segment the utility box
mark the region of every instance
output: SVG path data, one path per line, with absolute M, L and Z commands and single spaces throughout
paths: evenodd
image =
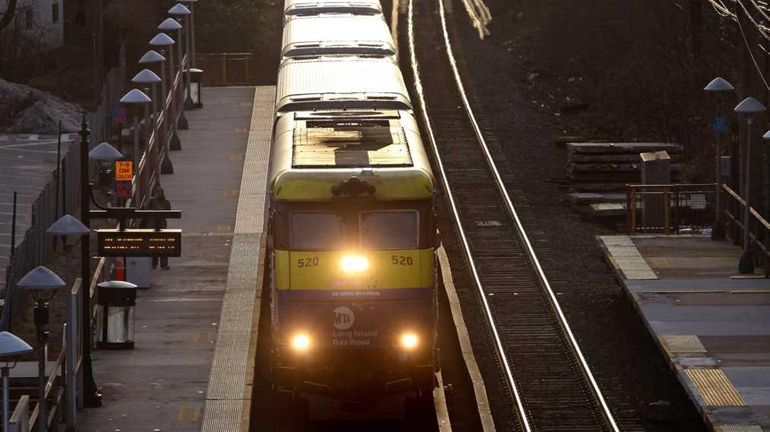
M 152 281 L 152 258 L 148 257 L 129 257 L 126 259 L 125 280 L 135 285 L 141 289 L 146 289 L 151 287 Z
M 669 184 L 671 181 L 671 166 L 669 154 L 665 151 L 658 151 L 654 152 L 640 153 L 641 161 L 641 176 L 642 184 Z
M 641 201 L 641 208 L 642 224 L 648 229 L 654 231 L 665 231 L 669 224 L 671 201 L 671 194 L 663 189 L 646 189 Z M 640 153 L 641 161 L 641 179 L 643 185 L 663 185 L 670 184 L 671 180 L 671 167 L 669 154 L 665 151 Z

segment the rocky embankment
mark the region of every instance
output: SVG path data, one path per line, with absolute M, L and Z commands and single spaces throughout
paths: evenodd
M 58 124 L 61 120 L 62 132 L 77 132 L 80 127 L 80 113 L 79 107 L 55 96 L 25 85 L 14 83 L 0 79 L 0 133 L 56 134 L 58 130 Z

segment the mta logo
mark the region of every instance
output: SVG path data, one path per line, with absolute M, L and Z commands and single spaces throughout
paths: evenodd
M 355 316 L 353 311 L 348 307 L 344 306 L 340 306 L 333 310 L 334 316 L 334 325 L 336 329 L 341 330 L 345 330 L 350 329 L 353 325 L 355 321 Z

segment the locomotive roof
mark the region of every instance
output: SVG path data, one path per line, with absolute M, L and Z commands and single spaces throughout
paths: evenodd
M 408 93 L 398 66 L 393 59 L 385 57 L 350 56 L 305 57 L 285 59 L 279 67 L 275 108 L 275 112 L 334 109 L 412 109 Z
M 294 16 L 287 19 L 283 32 L 282 57 L 293 57 L 305 55 L 351 54 L 367 54 L 391 56 L 395 55 L 395 48 L 387 25 L 381 15 L 326 14 L 315 16 Z
M 276 123 L 272 153 L 271 180 L 270 184 L 274 198 L 280 201 L 327 201 L 334 198 L 333 188 L 354 177 L 367 183 L 375 188 L 374 198 L 380 200 L 400 200 L 431 199 L 433 191 L 433 178 L 414 117 L 410 111 L 369 111 L 293 112 L 280 117 Z
M 382 9 L 379 0 L 285 0 L 284 11 L 285 16 L 302 14 L 303 15 L 313 15 L 323 13 L 344 13 L 367 14 L 371 15 L 376 14 L 382 14 Z

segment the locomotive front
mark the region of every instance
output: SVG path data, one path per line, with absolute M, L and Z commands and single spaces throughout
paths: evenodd
M 277 389 L 298 393 L 320 395 L 366 406 L 384 398 L 432 391 L 436 336 L 435 227 L 433 201 L 433 180 L 411 112 L 361 112 L 357 118 L 346 112 L 344 117 L 314 113 L 292 113 L 278 119 L 274 142 L 270 226 L 271 266 L 273 305 L 274 377 Z

